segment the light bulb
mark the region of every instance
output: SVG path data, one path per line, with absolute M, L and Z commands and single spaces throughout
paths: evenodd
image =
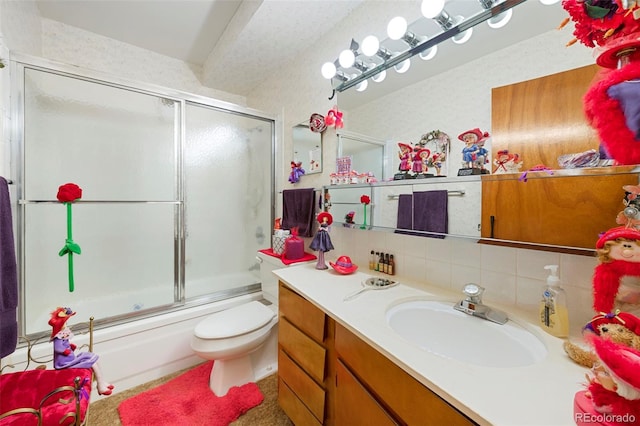
M 361 46 L 362 52 L 365 55 L 369 57 L 374 56 L 378 52 L 380 44 L 378 38 L 372 35 L 369 35 L 363 39 Z
M 353 65 L 355 61 L 355 57 L 354 52 L 348 49 L 342 51 L 339 56 L 339 64 L 344 68 L 349 68 Z
M 441 13 L 444 8 L 445 0 L 423 0 L 421 6 L 421 11 L 424 17 L 431 19 L 435 18 Z
M 471 27 L 463 32 L 456 35 L 452 37 L 452 41 L 457 44 L 461 44 L 465 43 L 471 38 L 473 31 L 473 27 Z M 456 26 L 460 24 L 460 23 L 464 21 L 464 17 L 463 17 L 459 15 L 455 17 L 455 24 Z
M 364 80 L 356 85 L 356 91 L 361 92 L 367 89 L 368 85 L 368 80 Z
M 495 29 L 501 28 L 505 26 L 510 20 L 513 12 L 512 9 L 508 9 L 508 10 L 490 18 L 487 22 L 488 26 Z
M 390 39 L 395 40 L 400 40 L 405 34 L 407 30 L 407 21 L 402 17 L 398 16 L 393 18 L 389 23 L 387 27 L 387 33 Z
M 411 64 L 410 59 L 407 59 L 399 63 L 394 67 L 396 71 L 397 72 L 401 74 L 406 72 L 410 67 Z
M 424 51 L 419 53 L 420 58 L 423 60 L 429 60 L 433 58 L 437 53 L 437 49 L 438 47 L 439 46 L 435 45 L 430 48 Z
M 382 70 L 382 71 L 371 78 L 374 82 L 378 83 L 383 81 L 386 77 L 386 70 Z
M 336 74 L 337 71 L 335 66 L 334 63 L 330 62 L 326 62 L 326 63 L 322 65 L 321 71 L 322 75 L 325 79 L 329 79 L 333 78 Z

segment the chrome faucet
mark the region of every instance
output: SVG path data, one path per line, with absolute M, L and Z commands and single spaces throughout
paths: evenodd
M 454 309 L 465 313 L 474 316 L 500 324 L 504 324 L 508 321 L 508 317 L 504 312 L 488 307 L 482 303 L 482 295 L 485 289 L 483 287 L 470 283 L 464 286 L 463 291 L 466 297 L 462 300 L 454 305 Z

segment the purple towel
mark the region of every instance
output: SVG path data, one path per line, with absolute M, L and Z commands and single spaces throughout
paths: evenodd
M 313 188 L 303 188 L 305 189 L 283 190 L 283 207 L 282 228 L 287 229 L 298 228 L 298 235 L 301 237 L 312 237 L 312 232 L 315 213 L 315 192 Z
M 17 319 L 16 312 L 18 300 L 18 291 L 17 268 L 13 232 L 11 205 L 8 184 L 4 178 L 0 177 L 0 358 L 4 357 L 14 352 L 17 345 Z
M 421 231 L 445 234 L 448 232 L 448 190 L 436 190 L 432 191 L 413 192 L 413 229 L 417 231 Z M 444 238 L 444 235 L 426 235 L 435 238 Z
M 410 230 L 413 229 L 413 198 L 411 194 L 400 194 L 398 200 L 397 223 L 397 229 L 406 229 Z

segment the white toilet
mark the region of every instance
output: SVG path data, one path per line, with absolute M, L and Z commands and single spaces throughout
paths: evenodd
M 208 360 L 214 360 L 214 364 L 210 377 L 210 388 L 218 396 L 224 396 L 231 387 L 257 381 L 277 371 L 277 326 L 278 316 L 277 293 L 278 285 L 276 277 L 272 274 L 272 270 L 284 267 L 280 260 L 258 252 L 258 259 L 260 266 L 263 297 L 263 301 L 253 301 L 210 315 L 196 325 L 190 346 L 198 356 Z

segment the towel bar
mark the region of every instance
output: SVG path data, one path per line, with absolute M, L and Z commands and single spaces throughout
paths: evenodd
M 451 190 L 447 191 L 449 196 L 464 196 L 466 192 L 464 189 L 460 189 L 462 190 Z M 399 195 L 388 195 L 388 199 L 391 200 L 397 200 L 399 197 Z

